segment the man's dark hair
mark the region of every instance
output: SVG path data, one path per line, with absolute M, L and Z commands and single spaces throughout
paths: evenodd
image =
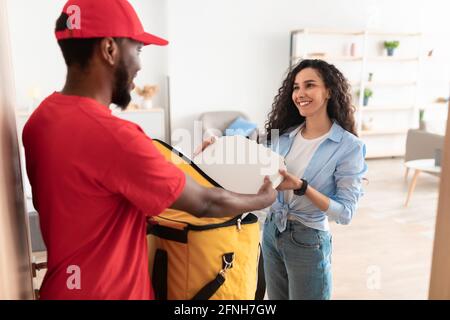
M 87 67 L 92 56 L 95 48 L 101 40 L 101 38 L 91 38 L 89 39 L 69 39 L 59 40 L 58 43 L 60 47 L 64 57 L 67 66 L 70 67 L 76 65 L 83 69 Z M 56 22 L 56 26 L 55 31 L 63 31 L 68 29 L 67 22 L 69 17 L 66 13 L 62 13 Z

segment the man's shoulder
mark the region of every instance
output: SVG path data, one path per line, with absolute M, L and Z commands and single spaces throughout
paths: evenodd
M 142 130 L 140 126 L 133 122 L 120 118 L 112 113 L 109 117 L 100 119 L 99 120 L 102 126 L 104 126 L 112 135 L 117 136 L 126 140 L 130 138 L 130 137 L 139 136 L 145 135 L 144 131 Z
M 98 133 L 100 135 L 108 137 L 108 141 L 117 147 L 122 151 L 131 151 L 133 152 L 139 149 L 144 148 L 150 151 L 149 143 L 152 143 L 152 139 L 148 137 L 140 126 L 130 121 L 122 119 L 112 114 L 108 116 L 96 119 L 99 124 Z
M 89 136 L 89 141 L 93 143 L 97 141 L 103 143 L 109 140 L 125 144 L 134 138 L 145 136 L 144 132 L 137 124 L 120 118 L 115 115 L 105 106 L 101 105 L 93 100 L 80 97 L 74 97 L 70 100 L 65 96 L 56 94 L 52 94 L 44 100 L 30 116 L 24 128 L 24 135 L 34 135 L 36 131 L 40 130 L 45 126 L 48 130 L 50 125 L 55 130 L 59 131 L 63 134 L 69 132 L 73 132 L 84 133 Z

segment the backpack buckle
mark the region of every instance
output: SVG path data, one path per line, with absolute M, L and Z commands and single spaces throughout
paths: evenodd
M 226 272 L 233 267 L 234 257 L 234 253 L 228 253 L 223 255 L 223 269 L 219 272 L 225 279 Z

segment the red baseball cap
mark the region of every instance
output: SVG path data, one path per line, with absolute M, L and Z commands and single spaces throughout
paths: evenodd
M 67 23 L 67 29 L 62 31 L 56 31 L 55 33 L 57 40 L 69 39 L 92 38 L 114 37 L 129 38 L 147 45 L 153 44 L 163 46 L 167 45 L 168 41 L 144 31 L 142 24 L 135 10 L 127 0 L 70 0 L 64 5 L 63 12 L 69 16 Z

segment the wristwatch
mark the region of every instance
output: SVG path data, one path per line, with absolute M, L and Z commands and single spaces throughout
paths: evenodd
M 301 179 L 302 183 L 302 185 L 300 189 L 294 190 L 294 194 L 298 196 L 304 196 L 306 192 L 308 187 L 308 183 L 305 179 Z

